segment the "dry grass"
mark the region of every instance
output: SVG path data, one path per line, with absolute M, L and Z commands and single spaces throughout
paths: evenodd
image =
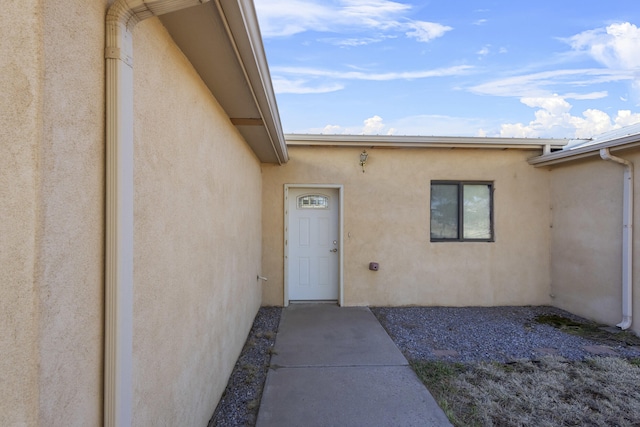
M 434 396 L 454 425 L 461 426 L 640 426 L 640 364 L 637 359 L 630 361 L 619 358 L 595 358 L 584 361 L 567 361 L 563 359 L 549 357 L 536 362 L 530 361 L 507 364 L 483 363 L 472 365 L 418 361 L 412 363 L 413 368 Z
M 611 332 L 612 328 L 608 328 L 604 325 L 584 320 L 574 320 L 558 315 L 542 315 L 536 317 L 535 322 L 550 325 L 567 333 L 599 342 L 606 345 L 617 345 L 640 346 L 640 338 L 631 331 L 624 331 L 616 330 L 616 332 Z

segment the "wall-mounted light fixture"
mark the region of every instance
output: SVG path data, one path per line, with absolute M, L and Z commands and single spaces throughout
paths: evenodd
M 360 164 L 362 168 L 362 171 L 364 174 L 365 170 L 365 165 L 367 161 L 368 157 L 368 154 L 365 149 L 360 155 Z

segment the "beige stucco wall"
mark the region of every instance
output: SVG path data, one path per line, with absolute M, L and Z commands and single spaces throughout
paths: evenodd
M 3 89 L 0 104 L 0 355 L 0 426 L 44 425 L 93 426 L 103 425 L 104 184 L 104 17 L 110 1 L 71 0 L 63 2 L 8 1 L 0 15 L 0 85 Z M 134 30 L 135 82 L 135 182 L 134 421 L 136 425 L 206 425 L 222 392 L 261 301 L 261 285 L 256 279 L 261 267 L 261 182 L 259 162 L 156 18 L 142 23 Z
M 590 319 L 614 326 L 622 320 L 621 301 L 622 219 L 623 167 L 612 162 L 606 162 L 596 157 L 591 160 L 567 163 L 554 167 L 551 172 L 553 223 L 551 238 L 551 264 L 553 303 L 562 308 Z M 640 278 L 636 275 L 634 282 L 634 322 L 631 329 L 640 333 L 640 323 L 637 319 L 640 314 Z M 640 220 L 640 212 L 638 208 L 640 181 L 636 175 L 635 182 L 635 224 Z M 629 159 L 638 165 L 640 161 L 640 151 L 615 153 L 621 157 Z M 634 258 L 634 271 L 638 271 L 639 264 L 637 254 Z M 639 246 L 636 230 L 634 239 L 636 251 Z
M 370 149 L 366 173 L 362 173 L 359 163 L 360 148 L 290 147 L 290 162 L 282 167 L 263 165 L 263 268 L 268 278 L 263 295 L 263 304 L 281 305 L 283 301 L 283 221 L 283 184 L 320 183 L 344 185 L 344 305 L 418 305 L 471 306 L 549 304 L 550 279 L 548 251 L 550 214 L 549 209 L 548 172 L 534 169 L 525 162 L 535 152 L 510 150 Z M 429 203 L 431 180 L 486 180 L 495 182 L 495 219 L 496 241 L 492 243 L 430 243 Z M 376 273 L 367 269 L 370 261 L 380 262 L 380 270 Z
M 174 44 L 158 20 L 154 19 L 140 23 L 134 31 L 135 146 L 134 323 L 134 425 L 206 425 L 225 386 L 261 301 L 261 283 L 256 280 L 261 271 L 261 179 L 259 162 L 191 66 Z
M 0 232 L 0 305 L 2 336 L 0 355 L 0 425 L 98 425 L 101 420 L 103 249 L 103 90 L 103 33 L 106 2 L 73 0 L 62 2 L 25 1 L 4 1 L 0 18 L 0 85 L 3 89 L 0 105 L 1 126 L 0 185 L 2 189 Z
M 38 348 L 36 338 L 38 334 L 38 298 L 35 260 L 37 249 L 36 240 L 40 234 L 38 196 L 40 192 L 38 169 L 42 95 L 38 85 L 42 59 L 40 16 L 42 10 L 37 0 L 7 2 L 0 16 L 0 86 L 3 92 L 0 98 L 0 358 L 0 425 L 33 425 L 38 416 Z M 14 52 L 8 51 L 8 46 L 22 46 L 21 50 Z
M 43 232 L 39 256 L 40 332 L 40 419 L 44 425 L 89 425 L 102 422 L 103 301 L 104 155 L 104 77 L 103 58 L 105 1 L 74 0 L 62 2 L 44 2 L 44 50 L 43 127 L 40 164 L 42 183 L 42 204 L 41 209 Z

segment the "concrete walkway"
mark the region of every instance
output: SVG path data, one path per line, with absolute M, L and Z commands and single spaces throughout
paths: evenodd
M 324 426 L 451 426 L 446 416 L 409 366 L 407 361 L 368 308 L 362 307 L 342 308 L 332 304 L 293 304 L 283 310 L 276 342 L 257 420 L 257 427 Z

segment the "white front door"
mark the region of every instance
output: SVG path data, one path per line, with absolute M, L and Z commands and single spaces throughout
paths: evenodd
M 288 292 L 289 300 L 339 300 L 339 262 L 340 258 L 339 225 L 339 192 L 337 188 L 289 188 L 287 205 L 288 211 Z

